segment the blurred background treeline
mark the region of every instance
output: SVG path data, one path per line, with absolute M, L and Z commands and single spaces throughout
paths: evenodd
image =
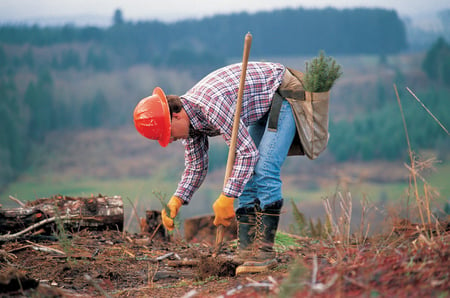
M 280 62 L 303 71 L 305 62 L 322 50 L 333 56 L 343 65 L 344 75 L 337 83 L 332 92 L 329 147 L 325 159 L 334 162 L 390 160 L 402 160 L 407 157 L 405 134 L 392 84 L 398 86 L 404 106 L 412 146 L 421 150 L 432 150 L 444 162 L 449 156 L 449 137 L 442 129 L 406 91 L 409 86 L 432 112 L 448 129 L 450 116 L 450 47 L 448 41 L 450 29 L 450 12 L 445 10 L 440 15 L 444 29 L 440 32 L 423 32 L 410 26 L 409 20 L 402 20 L 395 11 L 380 9 L 321 9 L 286 9 L 267 12 L 218 15 L 198 20 L 187 20 L 170 23 L 155 21 L 128 22 L 120 9 L 112 13 L 112 26 L 103 27 L 63 25 L 42 27 L 37 25 L 4 24 L 0 26 L 0 194 L 13 181 L 32 168 L 45 152 L 37 150 L 52 136 L 59 136 L 53 142 L 64 146 L 67 137 L 81 131 L 104 129 L 115 131 L 132 127 L 132 112 L 138 100 L 150 94 L 155 86 L 161 86 L 168 94 L 182 94 L 207 73 L 226 64 L 241 61 L 244 34 L 250 31 L 254 37 L 250 59 Z M 211 170 L 220 168 L 226 158 L 225 148 L 217 147 L 210 161 Z M 134 175 L 144 177 L 150 173 L 145 170 Z M 151 158 L 158 160 L 157 151 L 153 149 Z M 180 175 L 165 175 L 176 181 Z M 123 151 L 122 157 L 136 153 Z

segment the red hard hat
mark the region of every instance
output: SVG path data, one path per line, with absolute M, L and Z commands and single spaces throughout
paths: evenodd
M 134 123 L 138 132 L 145 137 L 154 140 L 158 140 L 160 145 L 163 147 L 167 146 L 170 140 L 171 134 L 171 123 L 169 107 L 166 97 L 162 89 L 157 86 L 153 91 L 152 95 L 142 99 L 135 108 L 134 113 Z

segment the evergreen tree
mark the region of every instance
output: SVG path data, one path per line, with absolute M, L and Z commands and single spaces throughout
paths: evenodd
M 101 91 L 98 91 L 92 100 L 85 102 L 82 106 L 82 122 L 85 127 L 97 128 L 102 126 L 106 126 L 109 113 L 109 106 L 105 96 Z
M 34 57 L 33 53 L 31 48 L 28 48 L 26 52 L 24 54 L 22 58 L 23 64 L 27 66 L 29 69 L 33 69 L 35 64 Z
M 422 65 L 424 71 L 430 79 L 435 80 L 439 83 L 445 85 L 450 86 L 450 46 L 443 38 L 439 38 L 432 46 L 427 53 Z
M 59 67 L 62 69 L 71 69 L 69 68 L 80 69 L 81 67 L 81 62 L 80 55 L 74 50 L 73 49 L 69 49 L 62 52 Z
M 53 99 L 53 81 L 49 72 L 45 71 L 39 75 L 36 83 L 30 82 L 25 93 L 25 103 L 27 104 L 29 112 L 28 135 L 31 139 L 38 141 L 42 141 L 46 133 L 55 128 L 55 121 Z
M 122 11 L 120 9 L 116 9 L 114 13 L 113 20 L 113 25 L 115 26 L 119 26 L 124 24 L 124 21 Z
M 21 106 L 14 96 L 16 92 L 16 88 L 12 80 L 7 78 L 0 78 L 0 135 L 0 188 L 8 182 L 24 168 L 26 164 L 29 145 L 28 140 L 25 136 L 25 130 L 26 126 L 22 124 L 26 120 L 21 110 Z
M 94 48 L 90 48 L 87 55 L 86 62 L 86 66 L 92 68 L 97 71 L 109 71 L 111 68 L 110 62 L 107 55 L 105 50 L 103 49 L 100 51 Z
M 0 70 L 5 67 L 7 63 L 7 59 L 6 54 L 4 50 L 3 46 L 0 45 Z

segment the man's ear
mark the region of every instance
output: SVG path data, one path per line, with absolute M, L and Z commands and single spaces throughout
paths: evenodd
M 178 119 L 177 120 L 181 118 L 181 113 L 177 113 L 173 112 L 172 114 L 172 118 L 174 119 Z
M 172 118 L 176 120 L 180 120 L 184 119 L 188 121 L 190 121 L 190 120 L 185 110 L 183 109 L 180 110 L 180 111 L 176 113 L 174 111 L 172 114 Z

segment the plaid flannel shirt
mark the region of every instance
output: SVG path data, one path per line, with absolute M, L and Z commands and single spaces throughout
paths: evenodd
M 184 108 L 190 119 L 191 125 L 195 132 L 194 135 L 181 141 L 185 147 L 185 169 L 174 195 L 183 199 L 188 204 L 194 193 L 204 181 L 208 170 L 208 137 L 212 136 L 221 135 L 229 147 L 231 137 L 241 72 L 241 62 L 218 69 L 205 77 L 186 93 L 180 97 Z M 224 194 L 231 197 L 239 197 L 243 190 L 246 183 L 251 177 L 258 158 L 258 151 L 248 131 L 248 127 L 260 119 L 269 111 L 273 96 L 281 83 L 286 67 L 278 63 L 256 62 L 249 62 L 247 69 L 245 87 L 242 100 L 242 109 L 236 147 L 236 156 L 232 172 L 223 190 Z

